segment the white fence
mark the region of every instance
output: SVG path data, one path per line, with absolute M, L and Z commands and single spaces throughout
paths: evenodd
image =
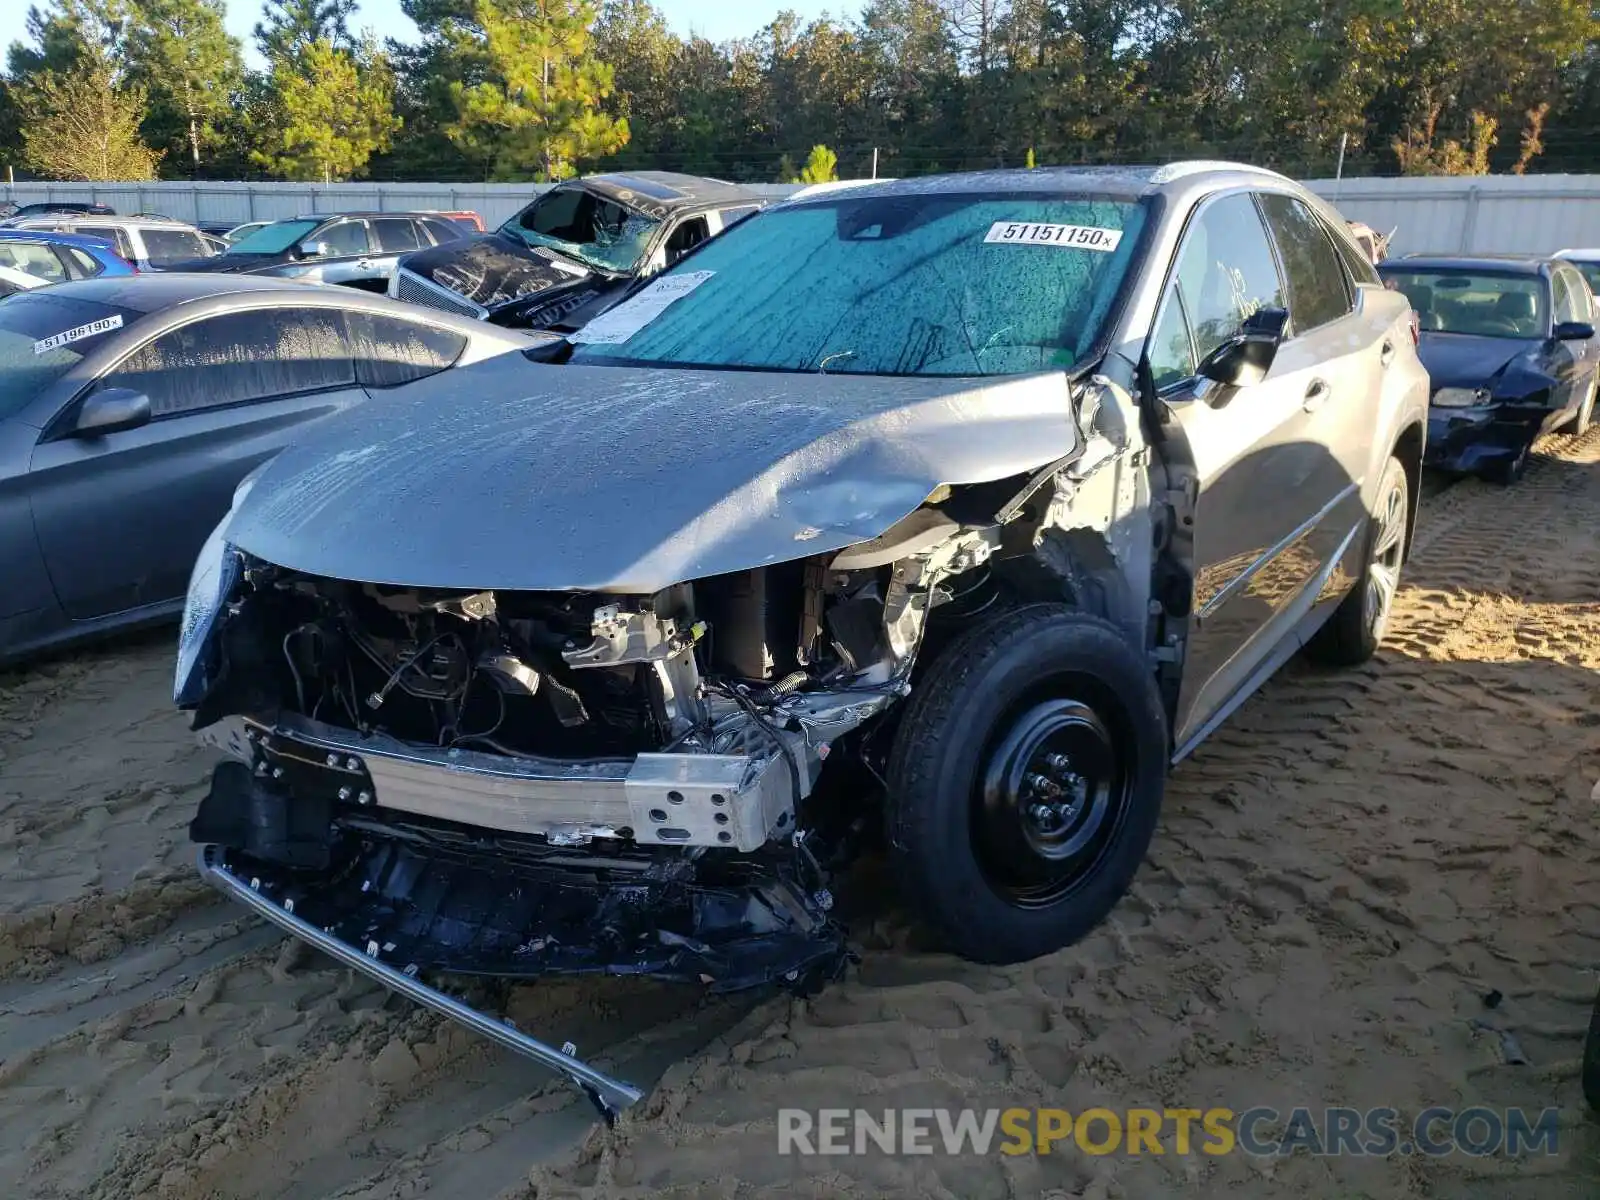
M 1564 247 L 1600 246 L 1600 176 L 1544 176 L 1315 180 L 1307 185 L 1334 203 L 1349 219 L 1362 220 L 1383 232 L 1397 228 L 1394 251 L 1550 252 Z M 0 187 L 0 198 L 27 203 L 51 200 L 105 202 L 122 213 L 157 212 L 192 222 L 239 223 L 322 211 L 365 210 L 471 209 L 479 212 L 492 227 L 510 216 L 546 186 L 535 184 L 465 184 L 393 183 L 334 184 L 161 182 L 142 184 L 25 183 Z M 757 185 L 757 189 L 776 196 L 795 191 L 791 185 Z
M 1537 175 L 1433 178 L 1426 177 L 1308 181 L 1308 186 L 1333 204 L 1349 219 L 1363 221 L 1382 233 L 1397 229 L 1391 248 L 1392 253 L 1425 252 L 1458 253 L 1552 253 L 1563 248 L 1600 247 L 1600 175 Z
M 247 221 L 284 219 L 307 213 L 358 211 L 474 210 L 492 227 L 507 219 L 550 185 L 536 184 L 357 183 L 341 184 L 189 182 L 117 183 L 41 183 L 0 184 L 0 200 L 15 200 L 22 204 L 52 201 L 97 202 L 109 205 L 121 214 L 156 213 L 191 222 L 239 224 Z M 796 190 L 792 185 L 755 185 L 753 190 L 781 196 Z

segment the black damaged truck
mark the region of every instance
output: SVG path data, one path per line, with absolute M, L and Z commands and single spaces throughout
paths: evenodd
M 573 331 L 618 301 L 634 282 L 674 264 L 690 250 L 763 207 L 770 198 L 729 183 L 676 173 L 647 171 L 593 176 L 562 183 L 538 197 L 494 232 L 419 251 L 402 258 L 391 279 L 388 295 L 405 301 L 516 328 Z

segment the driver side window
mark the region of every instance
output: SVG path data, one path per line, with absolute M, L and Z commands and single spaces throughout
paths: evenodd
M 1243 193 L 1221 197 L 1205 205 L 1187 229 L 1173 278 L 1146 353 L 1158 388 L 1192 376 L 1206 356 L 1238 332 L 1249 317 L 1262 308 L 1284 308 L 1283 291 L 1272 250 L 1252 196 Z

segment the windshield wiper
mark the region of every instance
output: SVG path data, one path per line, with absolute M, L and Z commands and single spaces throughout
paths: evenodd
M 825 356 L 821 361 L 817 369 L 819 374 L 826 374 L 829 363 L 841 359 L 852 359 L 858 356 L 854 350 L 846 350 Z

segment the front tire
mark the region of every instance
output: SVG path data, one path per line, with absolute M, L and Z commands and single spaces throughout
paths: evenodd
M 1077 941 L 1097 925 L 1125 893 L 1148 847 L 1159 815 L 1168 755 L 1165 715 L 1152 673 L 1143 657 L 1112 624 L 1057 604 L 1038 604 L 1007 612 L 969 631 L 942 651 L 917 684 L 897 731 L 889 765 L 887 817 L 891 859 L 904 894 L 915 911 L 954 952 L 972 961 L 1000 964 L 1031 960 Z
M 1364 567 L 1353 588 L 1327 622 L 1307 644 L 1307 653 L 1315 660 L 1331 666 L 1352 667 L 1370 660 L 1376 653 L 1386 631 L 1405 555 L 1411 511 L 1408 476 L 1399 458 L 1390 458 L 1380 479 L 1375 510 L 1369 521 Z

